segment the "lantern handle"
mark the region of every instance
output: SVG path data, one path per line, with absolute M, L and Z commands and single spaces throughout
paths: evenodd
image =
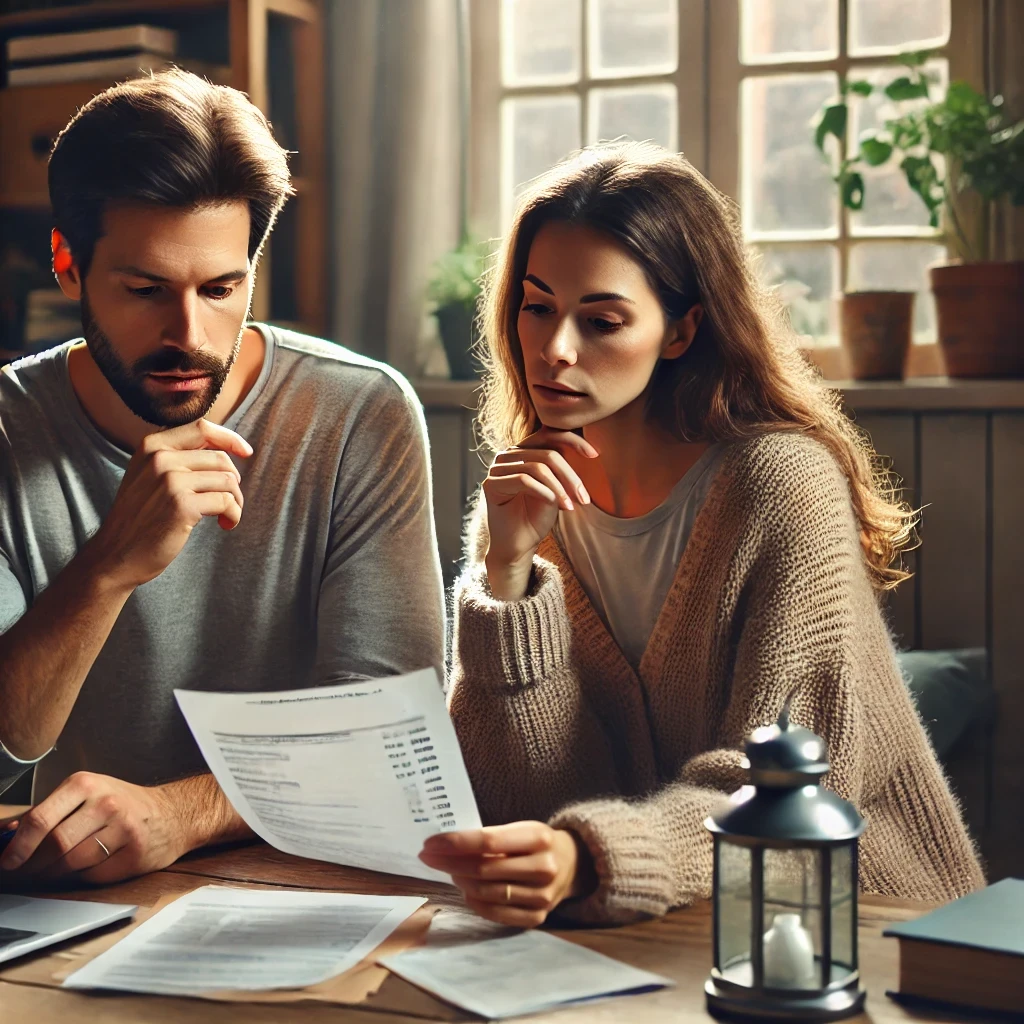
M 789 727 L 789 721 L 790 707 L 793 699 L 797 692 L 803 686 L 803 679 L 791 688 L 786 697 L 782 708 L 780 712 L 777 724 L 782 731 L 787 731 Z

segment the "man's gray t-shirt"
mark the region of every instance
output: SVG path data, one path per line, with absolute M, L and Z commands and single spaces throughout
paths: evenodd
M 203 518 L 172 565 L 129 597 L 85 682 L 55 749 L 36 766 L 33 797 L 37 803 L 74 771 L 89 770 L 148 786 L 207 770 L 173 696 L 174 688 L 242 692 L 292 689 L 399 673 L 443 663 L 443 593 L 431 509 L 429 460 L 421 406 L 406 381 L 392 369 L 325 341 L 255 324 L 267 342 L 264 366 L 255 385 L 225 424 L 251 443 L 255 455 L 237 460 L 245 503 L 239 527 L 225 532 L 214 517 Z M 97 530 L 111 507 L 131 455 L 104 439 L 87 417 L 72 388 L 67 368 L 71 342 L 0 370 L 0 633 L 10 629 Z M 0 752 L 0 793 L 29 767 Z

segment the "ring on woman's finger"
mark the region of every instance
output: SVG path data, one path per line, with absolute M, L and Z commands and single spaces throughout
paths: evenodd
M 97 836 L 93 836 L 95 841 L 103 852 L 105 856 L 104 855 L 104 859 L 110 858 L 110 851 L 102 841 Z
M 508 904 L 511 902 L 511 884 L 506 882 L 505 893 L 505 903 Z

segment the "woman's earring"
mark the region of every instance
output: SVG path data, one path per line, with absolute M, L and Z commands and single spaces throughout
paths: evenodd
M 52 229 L 51 234 L 51 243 L 53 270 L 55 274 L 65 273 L 71 268 L 73 261 L 72 256 L 61 234 L 57 229 Z

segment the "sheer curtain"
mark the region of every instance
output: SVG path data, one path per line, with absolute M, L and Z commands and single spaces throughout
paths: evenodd
M 392 364 L 411 377 L 430 372 L 444 374 L 445 360 L 431 320 L 424 313 L 423 291 L 434 259 L 459 241 L 459 168 L 458 7 L 456 0 L 344 0 L 329 4 L 327 54 L 330 97 L 332 223 L 331 227 L 333 339 L 357 351 Z

